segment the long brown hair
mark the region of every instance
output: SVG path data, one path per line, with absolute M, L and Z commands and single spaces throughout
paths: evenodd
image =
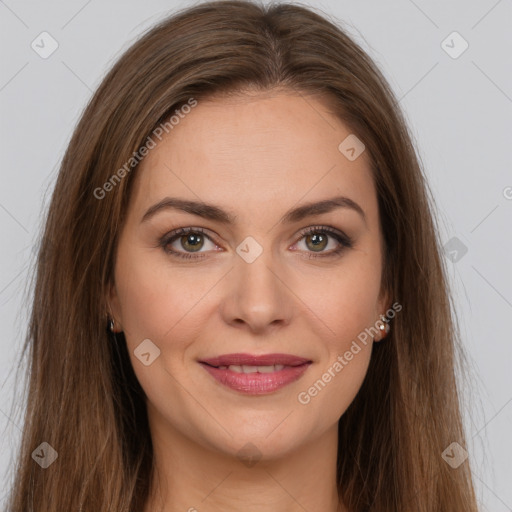
M 217 93 L 235 92 L 250 88 L 264 91 L 280 88 L 305 96 L 311 94 L 327 97 L 334 112 L 363 141 L 371 158 L 385 248 L 383 285 L 404 308 L 394 319 L 388 340 L 375 345 L 366 378 L 356 398 L 340 420 L 337 476 L 340 498 L 351 512 L 457 512 L 478 510 L 468 461 L 453 469 L 441 455 L 453 441 L 465 446 L 456 370 L 458 337 L 452 317 L 452 305 L 437 233 L 433 202 L 407 127 L 391 88 L 367 54 L 335 23 L 310 8 L 289 4 L 263 6 L 249 1 L 205 2 L 176 14 L 151 29 L 123 54 L 102 82 L 83 113 L 64 156 L 47 215 L 36 265 L 30 323 L 22 354 L 29 350 L 27 374 L 29 378 L 22 440 L 9 503 L 11 512 L 113 511 L 120 512 L 143 511 L 153 473 L 152 445 L 146 414 L 145 395 L 133 372 L 123 334 L 113 337 L 106 328 L 106 291 L 113 278 L 117 238 L 124 220 L 137 165 L 125 165 L 146 141 L 154 129 L 193 97 L 197 101 Z M 55 463 L 43 470 L 31 454 L 45 441 L 59 453 Z M 121 179 L 108 181 L 124 167 Z

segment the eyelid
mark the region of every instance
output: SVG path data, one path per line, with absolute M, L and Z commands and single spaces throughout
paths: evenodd
M 159 245 L 164 247 L 177 239 L 181 236 L 191 233 L 199 233 L 203 235 L 213 243 L 218 246 L 222 245 L 216 242 L 216 236 L 212 235 L 210 231 L 204 228 L 191 226 L 187 226 L 174 229 L 164 234 L 159 240 Z M 192 252 L 187 254 L 193 254 Z
M 341 230 L 328 225 L 314 225 L 303 228 L 299 231 L 299 237 L 295 243 L 299 241 L 305 236 L 312 233 L 319 232 L 327 233 L 327 234 L 336 239 L 341 239 L 340 243 L 343 242 L 348 246 L 353 244 L 353 239 Z
M 346 249 L 353 247 L 353 239 L 341 230 L 327 225 L 312 225 L 301 229 L 292 245 L 296 244 L 309 234 L 320 232 L 326 234 L 337 241 L 339 245 L 337 248 L 329 251 L 316 253 L 307 251 L 308 258 L 325 258 L 337 256 Z M 166 253 L 177 258 L 192 259 L 203 259 L 211 251 L 203 252 L 192 252 L 169 250 L 166 247 L 180 237 L 189 233 L 200 233 L 217 246 L 222 246 L 216 240 L 216 236 L 212 236 L 210 231 L 204 228 L 191 226 L 187 226 L 174 229 L 162 236 L 159 240 L 159 244 Z

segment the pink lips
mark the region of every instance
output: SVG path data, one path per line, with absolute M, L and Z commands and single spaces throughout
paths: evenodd
M 236 353 L 238 354 L 228 354 L 200 361 L 203 367 L 219 382 L 234 390 L 248 394 L 266 394 L 277 390 L 300 378 L 312 362 L 304 358 L 287 354 L 270 354 L 257 356 Z M 246 366 L 274 366 L 280 365 L 272 371 L 244 373 L 242 368 L 237 368 L 243 371 L 235 371 L 226 367 L 233 366 L 239 367 Z

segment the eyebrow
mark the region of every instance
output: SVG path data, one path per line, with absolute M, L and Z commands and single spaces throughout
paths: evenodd
M 230 213 L 217 206 L 203 202 L 170 197 L 166 197 L 149 208 L 142 217 L 141 223 L 146 222 L 158 212 L 170 209 L 176 209 L 227 225 L 231 225 L 235 224 L 237 216 Z M 359 214 L 366 224 L 366 218 L 364 210 L 354 201 L 348 197 L 338 196 L 316 202 L 307 203 L 292 209 L 285 213 L 281 219 L 280 223 L 292 223 L 300 221 L 309 216 L 317 215 L 330 212 L 336 209 L 341 208 L 351 209 Z

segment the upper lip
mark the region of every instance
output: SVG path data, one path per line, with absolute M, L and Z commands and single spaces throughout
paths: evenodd
M 272 354 L 254 355 L 242 353 L 235 353 L 231 354 L 226 354 L 211 358 L 200 360 L 201 363 L 205 363 L 211 366 L 228 366 L 232 365 L 263 366 L 280 365 L 289 366 L 298 366 L 306 363 L 310 363 L 312 361 L 307 359 L 293 355 L 287 354 Z

